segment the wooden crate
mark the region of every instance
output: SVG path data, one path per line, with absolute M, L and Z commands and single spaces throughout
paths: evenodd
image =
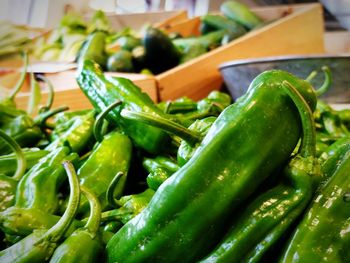
M 69 106 L 70 110 L 77 110 L 81 109 L 92 108 L 91 104 L 87 98 L 80 89 L 75 79 L 76 73 L 75 69 L 63 72 L 51 74 L 45 74 L 46 78 L 48 78 L 51 82 L 55 88 L 55 95 L 54 100 L 53 107 L 58 107 L 64 105 Z M 118 73 L 106 73 L 106 75 L 111 76 L 115 76 L 127 78 L 133 81 L 144 92 L 148 94 L 153 101 L 157 102 L 157 91 L 155 77 L 138 74 Z M 22 90 L 24 90 L 16 96 L 16 102 L 18 107 L 22 109 L 27 109 L 28 101 L 30 94 L 29 85 L 27 81 Z M 42 104 L 47 100 L 48 94 L 47 89 L 43 88 L 42 91 Z
M 259 29 L 252 31 L 245 35 L 227 44 L 184 64 L 174 68 L 156 76 L 159 94 L 162 101 L 173 99 L 183 96 L 187 96 L 193 99 L 199 99 L 205 96 L 211 91 L 220 88 L 222 84 L 222 79 L 218 69 L 219 64 L 232 60 L 258 57 L 284 55 L 301 54 L 324 53 L 324 27 L 322 11 L 322 6 L 317 3 L 313 4 L 288 5 L 268 7 L 259 7 L 252 10 L 266 21 L 274 20 L 272 22 Z
M 335 54 L 350 53 L 350 32 L 348 31 L 332 31 L 330 32 L 326 32 L 324 36 L 325 38 L 325 47 L 326 53 L 333 54 Z

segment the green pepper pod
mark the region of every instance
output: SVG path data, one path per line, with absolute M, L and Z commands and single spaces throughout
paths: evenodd
M 294 104 L 286 93 L 282 90 L 284 80 L 292 84 L 305 99 L 313 111 L 315 107 L 316 99 L 312 86 L 308 83 L 284 71 L 274 70 L 264 72 L 255 78 L 249 88 L 247 94 L 225 109 L 214 123 L 191 159 L 180 169 L 160 186 L 146 208 L 137 216 L 122 227 L 107 244 L 107 253 L 109 262 L 192 262 L 201 258 L 219 241 L 226 229 L 226 224 L 234 210 L 246 200 L 271 173 L 280 167 L 287 161 L 297 144 L 301 133 L 300 118 Z
M 83 165 L 79 168 L 78 173 L 80 184 L 88 189 L 99 198 L 99 201 L 103 210 L 107 207 L 107 201 L 105 198 L 105 194 L 108 186 L 114 177 L 119 172 L 123 172 L 124 175 L 118 184 L 116 191 L 122 192 L 125 184 L 130 164 L 132 153 L 132 144 L 129 137 L 116 131 L 114 131 L 104 136 L 102 142 L 97 145 L 97 146 Z M 87 198 L 82 198 L 80 204 L 79 213 L 83 213 L 87 212 L 89 208 L 89 204 Z
M 50 153 L 40 160 L 38 164 L 34 166 L 23 176 L 18 185 L 16 195 L 15 206 L 23 208 L 36 208 L 48 213 L 53 214 L 57 211 L 59 204 L 58 190 L 64 181 L 64 170 L 61 164 L 64 161 L 76 161 L 79 156 L 75 153 L 70 153 L 70 149 L 67 147 L 60 147 Z
M 173 160 L 168 157 L 162 156 L 157 156 L 157 157 L 153 159 L 149 158 L 144 158 L 143 163 L 142 161 L 143 166 L 147 171 L 149 173 L 146 179 L 148 187 L 154 190 L 157 190 L 160 185 L 175 172 L 179 169 L 179 166 Z
M 93 126 L 95 119 L 94 117 L 95 113 L 91 111 L 84 115 L 79 115 L 74 117 L 74 121 L 71 124 L 71 126 L 45 148 L 45 150 L 51 151 L 68 143 L 73 152 L 80 153 L 85 150 L 88 143 L 93 136 Z
M 177 153 L 177 159 L 179 166 L 183 166 L 185 164 L 190 160 L 193 155 L 195 151 L 200 145 L 200 141 L 195 144 L 196 145 L 190 144 L 185 140 L 182 140 Z M 200 134 L 204 137 L 216 119 L 216 117 L 208 117 L 203 119 L 197 120 L 190 126 L 189 125 L 189 130 L 193 131 Z
M 66 263 L 71 262 L 80 262 L 84 263 L 91 262 L 91 263 L 98 262 L 102 254 L 103 248 L 101 242 L 97 236 L 96 236 L 99 229 L 100 220 L 101 214 L 101 208 L 98 200 L 96 196 L 85 187 L 81 187 L 81 191 L 86 197 L 89 201 L 90 205 L 90 216 L 86 225 L 82 228 L 75 231 L 60 245 L 58 247 L 53 254 L 50 260 L 51 263 L 58 262 L 62 262 Z
M 22 208 L 14 206 L 8 208 L 4 211 L 0 212 L 0 229 L 5 233 L 9 235 L 22 236 L 26 236 L 30 234 L 37 229 L 48 229 L 57 223 L 61 217 L 56 215 L 49 214 L 39 209 L 35 208 Z M 84 224 L 77 220 L 74 220 L 67 231 L 66 236 L 68 236 L 76 229 Z
M 252 12 L 248 6 L 244 4 L 237 1 L 230 0 L 225 2 L 220 6 L 220 10 L 224 15 L 225 16 L 235 21 L 236 21 L 244 26 L 249 29 L 260 26 L 263 22 L 254 12 Z
M 26 162 L 26 169 L 28 170 L 34 166 L 38 161 L 49 153 L 49 152 L 45 150 L 41 150 L 38 148 L 24 148 L 22 149 Z M 15 173 L 16 169 L 17 157 L 15 153 L 10 153 L 12 154 L 2 155 L 0 157 L 0 174 L 12 175 Z
M 244 211 L 232 225 L 231 229 L 213 251 L 200 262 L 258 262 L 267 250 L 280 239 L 287 229 L 296 219 L 302 212 L 312 197 L 314 187 L 313 184 L 319 181 L 320 175 L 320 168 L 316 156 L 315 143 L 316 145 L 315 130 L 312 113 L 305 101 L 293 87 L 287 85 L 286 90 L 295 103 L 300 113 L 303 130 L 302 140 L 296 156 L 294 156 L 284 170 L 283 177 L 284 181 L 277 186 L 258 196 Z
M 92 33 L 91 33 L 83 44 L 79 52 L 77 60 L 79 64 L 83 63 L 86 60 L 92 60 L 99 64 L 101 67 L 106 68 L 107 56 L 105 49 L 106 47 L 106 36 L 107 36 L 106 32 L 102 31 L 97 31 Z
M 64 165 L 67 170 L 68 178 L 69 178 L 70 194 L 69 204 L 67 209 L 61 218 L 53 227 L 48 230 L 38 230 L 11 246 L 0 252 L 0 262 L 12 262 L 16 263 L 25 262 L 43 262 L 49 259 L 58 245 L 64 234 L 66 232 L 75 216 L 79 204 L 80 192 L 78 179 L 71 164 L 65 161 Z
M 349 200 L 350 186 L 350 179 L 349 175 L 350 167 L 350 150 L 338 162 L 337 168 L 324 186 L 320 189 L 291 238 L 280 260 L 282 262 L 350 262 L 350 255 L 349 251 L 350 243 L 349 220 L 350 216 L 350 204 Z
M 115 108 L 107 115 L 107 119 L 112 123 L 118 124 L 133 141 L 138 146 L 152 153 L 158 153 L 167 149 L 167 147 L 170 143 L 170 138 L 165 132 L 160 129 L 156 128 L 140 123 L 124 119 L 120 117 L 120 111 L 124 108 L 141 112 L 145 112 L 160 116 L 164 113 L 155 105 L 151 99 L 129 80 L 124 78 L 120 78 L 106 77 L 99 66 L 95 63 L 91 61 L 85 61 L 78 73 L 77 81 L 80 87 L 97 111 L 101 111 L 117 100 L 124 102 L 121 106 Z
M 0 139 L 4 140 L 14 152 L 16 156 L 17 167 L 12 178 L 4 174 L 0 174 L 0 211 L 2 211 L 9 207 L 13 205 L 15 200 L 16 190 L 18 182 L 24 174 L 26 169 L 26 160 L 24 156 L 23 152 L 18 144 L 9 136 L 0 129 Z

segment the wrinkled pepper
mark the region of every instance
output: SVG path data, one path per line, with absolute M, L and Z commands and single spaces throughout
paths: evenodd
M 64 263 L 73 262 L 79 262 L 83 263 L 92 262 L 90 263 L 98 262 L 101 258 L 103 250 L 102 244 L 97 234 L 99 228 L 101 213 L 101 208 L 98 200 L 96 196 L 85 187 L 81 187 L 81 191 L 86 197 L 89 201 L 90 205 L 90 216 L 85 226 L 76 230 L 61 244 L 57 247 L 52 256 L 49 263 L 55 263 L 60 262 Z
M 151 153 L 158 153 L 166 150 L 170 142 L 170 138 L 168 134 L 160 129 L 156 128 L 140 123 L 121 118 L 120 113 L 121 109 L 125 108 L 143 112 L 151 113 L 160 116 L 164 114 L 153 102 L 152 100 L 128 79 L 116 77 L 106 77 L 99 66 L 92 61 L 86 60 L 80 68 L 78 72 L 77 81 L 82 91 L 83 91 L 97 111 L 101 111 L 117 100 L 122 101 L 122 105 L 113 109 L 107 116 L 107 118 L 111 123 L 118 124 L 133 141 L 135 145 Z
M 107 206 L 107 201 L 105 198 L 105 194 L 108 186 L 114 177 L 119 172 L 123 172 L 124 175 L 119 182 L 117 191 L 122 193 L 126 180 L 131 160 L 132 152 L 132 144 L 129 137 L 117 131 L 112 131 L 103 138 L 102 142 L 97 145 L 91 154 L 77 172 L 79 178 L 80 184 L 88 189 L 99 198 L 99 200 L 103 211 Z M 89 208 L 89 204 L 87 198 L 81 198 L 81 201 L 79 209 L 79 213 L 86 213 Z
M 157 190 L 160 185 L 175 172 L 179 169 L 179 167 L 175 161 L 168 157 L 162 156 L 158 156 L 153 159 L 151 158 L 144 158 L 142 162 L 143 166 L 149 174 L 148 175 L 146 179 L 147 183 L 150 189 Z
M 223 111 L 214 123 L 191 159 L 187 163 L 160 186 L 146 208 L 122 227 L 107 244 L 108 262 L 192 262 L 201 258 L 207 254 L 225 233 L 230 216 L 258 187 L 272 172 L 284 165 L 297 145 L 301 132 L 300 118 L 297 109 L 292 101 L 282 88 L 283 82 L 287 81 L 297 89 L 314 111 L 316 98 L 312 87 L 309 83 L 281 70 L 274 70 L 264 72 L 256 77 L 250 85 L 246 94 Z M 210 203 L 210 211 L 207 210 Z
M 49 151 L 55 150 L 57 148 L 68 144 L 72 151 L 79 154 L 83 152 L 86 148 L 89 142 L 93 136 L 93 126 L 95 119 L 95 114 L 92 110 L 83 115 L 79 115 L 74 117 L 72 122 L 68 129 L 63 131 L 59 136 L 56 136 L 55 140 L 50 143 L 45 149 Z
M 18 184 L 16 193 L 15 206 L 23 208 L 36 208 L 48 213 L 53 214 L 56 212 L 59 207 L 59 201 L 58 190 L 65 180 L 65 172 L 61 164 L 64 161 L 70 161 L 75 162 L 80 157 L 75 153 L 70 153 L 70 149 L 67 147 L 60 147 L 51 152 L 43 158 L 24 175 Z
M 14 152 L 16 156 L 17 167 L 12 177 L 0 173 L 0 211 L 2 211 L 9 207 L 13 205 L 15 200 L 16 190 L 18 182 L 23 176 L 25 172 L 26 168 L 26 160 L 22 150 L 18 144 L 9 136 L 0 129 L 0 139 L 4 140 Z
M 300 223 L 296 228 L 279 262 L 350 262 L 350 234 L 349 229 L 350 207 L 350 179 L 349 175 L 350 167 L 350 151 L 347 151 L 343 158 L 338 159 L 334 172 L 323 187 L 318 191 L 309 208 L 304 215 Z
M 10 262 L 14 263 L 27 262 L 43 262 L 48 260 L 51 256 L 61 240 L 65 232 L 66 232 L 75 216 L 79 204 L 80 192 L 78 179 L 74 172 L 71 171 L 71 164 L 65 161 L 64 165 L 68 175 L 70 190 L 70 200 L 67 209 L 61 218 L 54 226 L 49 229 L 43 229 L 37 230 L 23 239 L 22 239 L 13 245 L 1 251 L 0 252 L 0 262 Z

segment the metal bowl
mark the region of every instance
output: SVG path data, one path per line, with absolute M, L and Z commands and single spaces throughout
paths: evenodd
M 346 55 L 337 55 L 299 56 L 275 57 L 256 59 L 237 60 L 225 63 L 220 65 L 219 68 L 227 88 L 234 100 L 243 95 L 251 82 L 257 75 L 266 70 L 277 69 L 285 70 L 299 77 L 305 79 L 313 70 L 319 70 L 319 74 L 312 80 L 312 84 L 316 89 L 321 86 L 324 80 L 324 76 L 321 70 L 322 66 L 326 65 L 330 67 L 332 74 L 332 86 L 325 94 L 320 97 L 325 101 L 332 104 L 350 104 L 350 55 Z

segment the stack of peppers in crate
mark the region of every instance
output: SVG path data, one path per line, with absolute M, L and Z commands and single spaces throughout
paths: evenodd
M 261 262 L 268 261 L 295 262 L 350 262 L 350 161 L 349 110 L 336 111 L 316 97 L 330 86 L 330 72 L 325 68 L 325 84 L 315 91 L 310 79 L 303 80 L 285 71 L 275 70 L 263 72 L 253 80 L 244 96 L 232 103 L 230 96 L 216 90 L 198 102 L 185 97 L 156 104 L 127 78 L 107 77 L 95 61 L 85 60 L 78 69 L 77 81 L 81 89 L 91 102 L 93 109 L 67 112 L 65 107 L 50 110 L 52 101 L 40 109 L 35 119 L 15 106 L 14 98 L 21 85 L 22 78 L 9 97 L 0 102 L 0 152 L 0 219 L 1 241 L 0 262 Z

